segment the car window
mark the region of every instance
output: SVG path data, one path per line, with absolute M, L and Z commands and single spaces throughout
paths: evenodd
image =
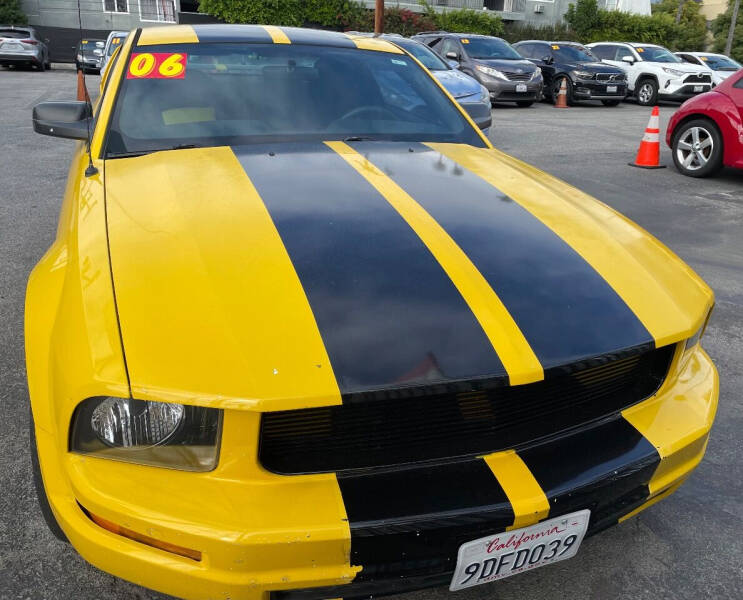
M 661 47 L 651 46 L 636 46 L 635 50 L 640 56 L 642 60 L 651 62 L 670 63 L 679 63 L 684 62 L 679 58 L 666 49 Z
M 603 45 L 591 47 L 591 50 L 597 57 L 603 60 L 613 60 L 616 54 L 616 50 L 609 46 Z
M 596 58 L 591 52 L 590 50 L 581 46 L 572 45 L 552 44 L 551 49 L 552 54 L 555 59 L 560 62 L 595 62 Z
M 742 77 L 736 81 L 733 85 L 734 88 L 743 89 L 743 77 Z
M 397 141 L 434 141 L 484 145 L 479 135 L 426 71 L 406 55 L 354 49 L 294 44 L 202 43 L 142 47 L 133 49 L 131 58 L 127 57 L 126 74 L 121 83 L 107 140 L 106 156 L 145 152 L 184 146 L 214 146 L 271 142 L 341 140 L 352 137 Z
M 126 36 L 117 36 L 112 38 L 107 51 L 107 56 L 111 56 L 116 49 L 121 45 L 126 38 Z
M 705 55 L 698 57 L 703 61 L 702 63 L 714 70 L 719 71 L 736 71 L 741 68 L 741 64 L 728 57 L 719 55 Z
M 450 70 L 449 66 L 431 50 L 426 46 L 420 43 L 402 38 L 403 39 L 392 39 L 390 40 L 411 54 L 423 64 L 427 68 L 432 71 L 439 71 Z
M 442 40 L 439 51 L 445 58 L 448 52 L 453 52 L 459 56 L 461 56 L 462 52 L 458 42 L 455 39 L 447 38 Z
M 8 29 L 0 29 L 0 37 L 18 39 L 28 38 L 31 37 L 30 31 L 24 30 L 18 30 L 16 29 L 12 30 Z
M 462 38 L 461 41 L 467 53 L 471 58 L 480 59 L 509 59 L 516 60 L 522 58 L 520 54 L 506 42 L 497 38 L 481 37 L 473 37 L 471 38 Z
M 514 45 L 514 49 L 522 56 L 526 58 L 533 58 L 533 44 L 517 44 L 519 45 Z
M 677 54 L 683 61 L 691 64 L 695 64 L 696 65 L 701 64 L 701 61 L 696 57 L 692 55 L 686 54 Z

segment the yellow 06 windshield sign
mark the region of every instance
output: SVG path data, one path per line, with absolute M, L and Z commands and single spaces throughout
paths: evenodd
M 187 62 L 187 54 L 183 53 L 132 53 L 127 72 L 127 79 L 180 79 L 185 78 Z

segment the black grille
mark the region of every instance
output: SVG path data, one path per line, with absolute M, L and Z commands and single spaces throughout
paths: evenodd
M 684 80 L 685 83 L 711 83 L 711 76 L 708 74 L 689 74 Z
M 520 73 L 504 71 L 504 75 L 511 81 L 528 81 L 531 79 L 532 73 Z
M 510 387 L 501 385 L 469 392 L 448 393 L 401 399 L 372 400 L 338 406 L 265 413 L 262 418 L 259 457 L 264 467 L 271 471 L 284 474 L 344 471 L 483 454 L 526 445 L 535 441 L 613 414 L 650 396 L 657 390 L 665 377 L 673 354 L 674 345 L 640 352 L 587 368 L 576 366 L 570 374 L 556 374 L 536 383 Z
M 604 73 L 598 73 L 595 78 L 599 81 L 606 81 L 615 82 L 613 81 L 619 82 L 624 81 L 625 77 L 624 74 Z

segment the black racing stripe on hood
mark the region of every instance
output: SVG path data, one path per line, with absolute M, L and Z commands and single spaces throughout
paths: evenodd
M 517 452 L 546 494 L 550 505 L 549 518 L 588 508 L 592 511 L 591 526 L 607 515 L 615 516 L 619 504 L 626 503 L 627 507 L 633 507 L 648 498 L 648 484 L 660 462 L 660 457 L 656 449 L 640 432 L 621 416 L 617 415 L 614 419 L 584 431 L 535 447 Z
M 351 534 L 351 564 L 365 567 L 356 577 L 355 582 L 396 575 L 414 575 L 417 569 L 446 571 L 453 570 L 459 545 L 493 532 L 502 531 L 513 523 L 514 513 L 508 498 L 484 460 L 478 458 L 461 462 L 383 472 L 373 472 L 337 476 L 349 523 Z
M 342 158 L 322 143 L 245 146 L 232 148 L 271 215 L 307 295 L 342 394 L 487 376 L 504 377 L 506 372 L 479 323 L 453 283 L 422 241 L 386 200 Z
M 251 26 L 247 25 L 213 24 L 193 25 L 193 27 L 199 42 L 204 43 L 214 42 L 227 43 L 273 43 L 273 40 L 267 30 L 260 26 L 256 25 Z
M 478 176 L 422 144 L 374 142 L 359 142 L 350 144 L 404 189 L 442 226 L 473 262 L 505 305 L 546 370 L 593 356 L 609 354 L 625 348 L 653 343 L 653 338 L 633 312 L 604 279 L 570 246 L 529 212 Z M 524 185 L 531 185 L 525 178 Z

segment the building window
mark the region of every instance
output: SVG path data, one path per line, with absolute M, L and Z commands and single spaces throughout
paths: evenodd
M 172 23 L 176 23 L 176 11 L 175 0 L 140 0 L 139 4 L 140 10 L 140 17 L 142 21 L 168 22 Z
M 115 13 L 129 13 L 128 0 L 103 0 L 103 8 L 104 12 Z

